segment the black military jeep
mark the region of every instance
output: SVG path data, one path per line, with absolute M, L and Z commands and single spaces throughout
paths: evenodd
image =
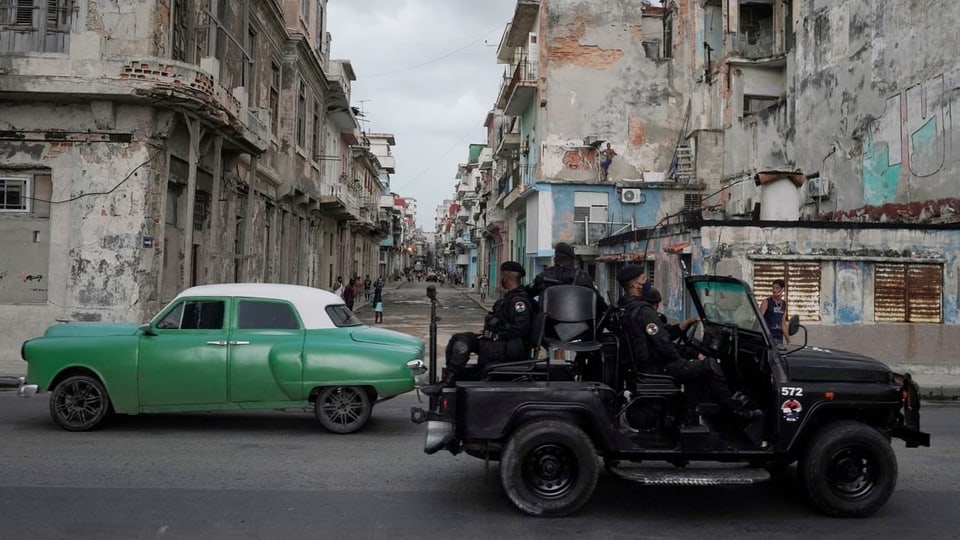
M 529 361 L 490 368 L 476 381 L 461 381 L 431 399 L 428 410 L 413 408 L 412 421 L 426 424 L 425 453 L 445 450 L 499 462 L 501 484 L 509 498 L 521 511 L 538 516 L 563 516 L 575 512 L 589 500 L 596 485 L 601 461 L 610 473 L 645 484 L 714 485 L 755 483 L 770 479 L 771 473 L 796 463 L 798 481 L 815 506 L 828 515 L 861 517 L 872 514 L 887 501 L 895 487 L 898 469 L 890 438 L 904 439 L 907 447 L 930 446 L 930 435 L 919 430 L 919 388 L 909 375 L 896 374 L 881 362 L 856 354 L 807 346 L 804 328 L 804 346 L 775 346 L 748 285 L 731 277 L 697 276 L 685 278 L 701 322 L 685 336 L 685 346 L 712 359 L 724 375 L 732 394 L 745 403 L 751 414 L 713 403 L 699 403 L 670 376 L 640 373 L 632 368 L 632 355 L 617 332 L 600 332 L 601 323 L 576 314 L 590 312 L 562 297 L 583 287 L 561 286 L 548 289 L 535 325 L 535 342 L 548 350 L 546 357 L 533 355 Z M 578 350 L 576 361 L 550 361 L 554 349 Z M 794 336 L 801 327 L 793 316 L 789 331 Z

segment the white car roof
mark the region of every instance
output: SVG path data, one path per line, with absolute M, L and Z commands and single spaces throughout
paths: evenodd
M 226 283 L 195 286 L 187 289 L 178 294 L 174 301 L 184 297 L 212 296 L 275 299 L 289 301 L 298 311 L 303 322 L 305 329 L 323 329 L 336 327 L 324 309 L 331 305 L 344 305 L 343 299 L 329 291 L 311 287 L 296 285 L 265 283 Z

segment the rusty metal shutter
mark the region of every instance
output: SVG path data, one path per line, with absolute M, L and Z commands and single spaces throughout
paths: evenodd
M 875 268 L 874 283 L 874 318 L 876 322 L 901 322 L 938 323 L 942 322 L 942 266 L 935 264 L 877 264 Z
M 756 262 L 754 266 L 753 287 L 757 301 L 762 303 L 771 293 L 771 283 L 776 279 L 784 279 L 786 286 L 786 297 L 788 304 L 788 315 L 799 315 L 801 322 L 821 322 L 821 309 L 820 288 L 822 271 L 820 262 L 795 262 L 767 261 L 765 262 Z

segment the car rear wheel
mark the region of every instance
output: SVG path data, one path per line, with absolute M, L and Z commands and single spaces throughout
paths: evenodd
M 63 429 L 69 431 L 86 431 L 96 429 L 105 421 L 111 410 L 111 403 L 106 390 L 102 383 L 94 377 L 86 375 L 75 375 L 62 380 L 54 389 L 49 402 L 50 412 L 56 424 Z
M 325 429 L 333 433 L 344 434 L 355 432 L 364 426 L 368 420 L 372 411 L 372 403 L 368 394 L 362 387 L 349 386 L 345 387 L 328 387 L 321 390 L 315 404 L 315 413 L 318 420 Z
M 864 517 L 872 514 L 886 503 L 895 488 L 898 471 L 896 457 L 887 439 L 872 427 L 856 422 L 840 422 L 826 427 L 811 440 L 806 455 L 801 459 L 798 476 L 810 499 L 818 509 L 828 515 L 842 517 Z
M 572 514 L 582 507 L 591 497 L 597 482 L 598 472 L 598 458 L 590 438 L 578 427 L 568 422 L 548 420 L 528 424 L 518 429 L 510 438 L 501 456 L 500 473 L 502 487 L 515 506 L 527 514 L 548 517 L 558 517 Z

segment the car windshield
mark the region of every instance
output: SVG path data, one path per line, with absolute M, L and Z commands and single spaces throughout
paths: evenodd
M 744 284 L 736 282 L 727 282 L 699 281 L 692 284 L 692 291 L 698 298 L 703 310 L 703 317 L 708 321 L 728 325 L 736 326 L 740 329 L 759 332 L 761 327 L 760 319 L 753 300 Z
M 363 324 L 349 308 L 342 304 L 335 305 L 326 306 L 326 311 L 333 323 L 338 327 L 358 326 Z

